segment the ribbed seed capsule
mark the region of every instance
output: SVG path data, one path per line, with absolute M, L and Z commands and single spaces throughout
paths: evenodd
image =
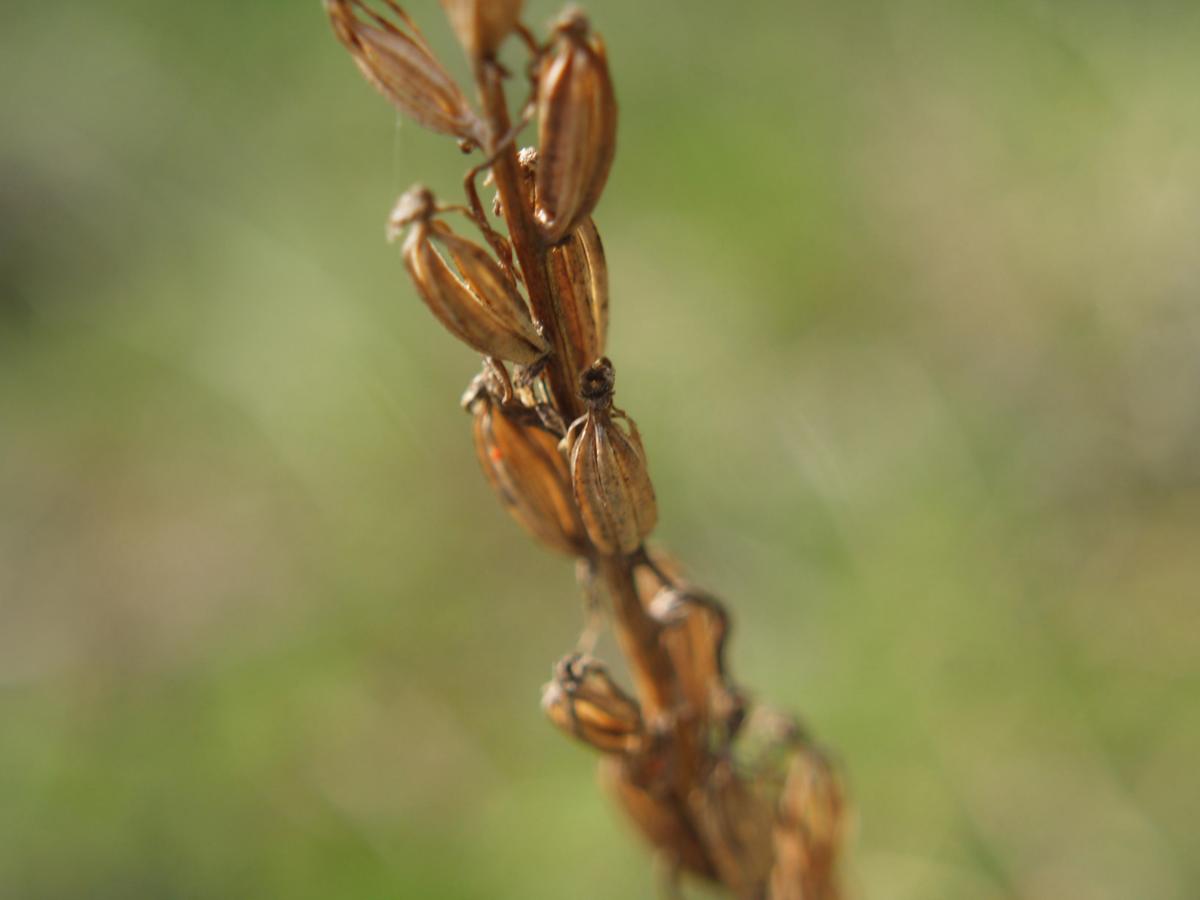
M 325 5 L 337 37 L 350 52 L 363 75 L 403 113 L 429 129 L 482 145 L 485 139 L 485 129 L 456 83 L 438 61 L 411 19 L 391 0 L 383 0 L 404 28 L 399 27 L 396 22 L 376 12 L 363 0 L 325 0 Z
M 446 224 L 433 220 L 434 208 L 433 198 L 426 189 L 417 186 L 400 198 L 389 221 L 389 233 L 393 236 L 405 225 L 412 224 L 402 250 L 405 264 L 421 297 L 434 314 L 451 333 L 480 353 L 523 364 L 532 364 L 548 351 L 548 345 L 534 325 L 524 302 L 512 281 L 485 249 L 457 235 Z M 434 246 L 435 241 L 445 249 L 455 264 L 456 273 Z
M 801 746 L 792 759 L 777 810 L 774 838 L 775 862 L 770 875 L 770 897 L 774 900 L 835 900 L 839 895 L 836 869 L 845 827 L 845 805 L 842 787 L 835 771 L 826 759 L 811 747 Z
M 702 788 L 690 796 L 691 815 L 721 882 L 737 897 L 763 897 L 762 887 L 768 878 L 772 863 L 771 831 L 772 827 L 772 806 L 759 786 L 740 777 L 727 757 L 718 760 L 709 773 Z
M 645 735 L 640 710 L 636 702 L 618 687 L 602 664 L 588 656 L 572 655 L 561 660 L 555 667 L 554 680 L 544 687 L 542 702 L 543 710 L 556 726 L 600 751 L 630 754 L 637 753 L 642 747 Z
M 682 816 L 678 804 L 671 798 L 657 795 L 637 782 L 626 759 L 613 756 L 602 759 L 600 767 L 600 780 L 649 843 L 669 860 L 677 863 L 681 868 L 707 879 L 716 879 L 716 872 L 690 823 Z
M 589 34 L 589 24 L 581 12 L 569 8 L 555 25 L 555 45 L 541 66 L 538 81 L 538 104 L 540 161 L 537 173 L 537 198 L 535 216 L 545 241 L 556 243 L 593 211 L 604 186 L 615 154 L 616 104 L 603 43 L 598 36 Z
M 504 39 L 512 30 L 521 12 L 522 0 L 440 0 L 458 40 L 473 60 L 491 57 Z
M 649 605 L 648 611 L 663 627 L 660 638 L 670 655 L 680 681 L 680 688 L 694 716 L 701 721 L 723 722 L 727 731 L 735 730 L 742 712 L 742 702 L 727 682 L 724 659 L 724 650 L 729 630 L 728 615 L 716 600 L 698 592 L 665 587 L 657 593 Z
M 608 272 L 602 243 L 593 219 L 589 215 L 559 243 L 550 247 L 547 256 L 549 284 L 575 369 L 572 375 L 576 378 L 581 372 L 582 368 L 603 355 L 607 336 L 609 295 Z M 523 148 L 517 155 L 529 203 L 535 203 L 535 187 L 538 157 L 534 148 Z
M 629 554 L 637 549 L 656 524 L 657 506 L 653 488 L 648 475 L 643 447 L 635 423 L 612 405 L 614 373 L 611 362 L 605 358 L 591 365 L 581 377 L 581 395 L 588 407 L 588 411 L 571 425 L 561 445 L 569 461 L 574 494 L 588 535 L 596 549 L 605 554 Z M 629 431 L 620 426 L 617 420 L 623 420 Z
M 608 277 L 602 244 L 593 220 L 588 216 L 561 242 L 551 248 L 548 257 L 550 285 L 566 338 L 576 358 L 585 365 L 601 357 L 604 352 L 608 320 Z
M 557 448 L 557 438 L 538 424 L 536 413 L 530 409 L 523 410 L 525 421 L 506 409 L 484 386 L 481 375 L 464 396 L 464 404 L 473 414 L 473 434 L 478 459 L 484 474 L 509 514 L 534 537 L 552 549 L 573 556 L 586 554 L 587 540 L 571 495 L 569 471 Z

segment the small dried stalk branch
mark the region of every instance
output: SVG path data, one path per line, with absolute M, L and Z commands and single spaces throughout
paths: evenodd
M 464 395 L 482 471 L 513 518 L 544 546 L 574 558 L 589 611 L 603 586 L 618 643 L 629 664 L 635 696 L 625 693 L 601 662 L 577 650 L 559 662 L 542 698 L 550 722 L 601 754 L 601 780 L 665 865 L 664 887 L 677 897 L 681 873 L 721 884 L 734 896 L 757 900 L 837 900 L 837 866 L 847 816 L 839 776 L 793 718 L 751 704 L 725 667 L 730 618 L 721 602 L 688 584 L 671 558 L 645 544 L 659 517 L 644 446 L 635 421 L 614 405 L 615 368 L 605 355 L 608 309 L 607 264 L 592 214 L 603 190 L 615 152 L 616 104 L 603 43 L 578 9 L 562 13 L 544 44 L 519 21 L 521 0 L 441 0 L 472 66 L 480 110 L 471 106 L 405 12 L 391 0 L 325 0 L 336 33 L 366 77 L 403 114 L 485 156 L 465 177 L 467 206 L 441 205 L 426 188 L 416 186 L 399 199 L 388 222 L 391 237 L 405 232 L 403 259 L 420 297 L 449 332 L 483 356 L 483 368 Z M 497 51 L 511 37 L 530 54 L 531 97 L 514 128 Z M 506 235 L 490 221 L 475 184 L 479 172 L 488 171 Z M 513 140 L 530 111 L 536 109 L 539 147 L 519 150 Z M 464 211 L 480 232 L 482 244 L 460 236 L 441 217 Z M 589 623 L 579 643 L 586 650 L 593 640 Z

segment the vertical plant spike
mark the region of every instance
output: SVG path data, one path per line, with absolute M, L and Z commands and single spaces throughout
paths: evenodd
M 440 0 L 472 64 L 482 116 L 474 112 L 403 10 L 388 0 L 381 15 L 364 0 L 325 0 L 335 32 L 365 74 L 401 111 L 435 131 L 456 135 L 466 150 L 481 150 L 485 158 L 467 174 L 465 206 L 442 206 L 420 186 L 400 197 L 388 222 L 390 238 L 406 232 L 401 256 L 420 297 L 448 331 L 484 357 L 482 370 L 463 396 L 482 473 L 514 520 L 542 545 L 574 559 L 589 614 L 578 646 L 591 647 L 595 609 L 603 604 L 635 688 L 628 694 L 601 661 L 575 652 L 560 661 L 543 693 L 542 708 L 552 725 L 599 753 L 601 783 L 659 860 L 672 896 L 682 896 L 684 877 L 715 883 L 738 900 L 841 900 L 837 871 L 846 829 L 846 803 L 837 772 L 792 718 L 749 702 L 726 668 L 731 618 L 719 599 L 684 582 L 681 567 L 645 542 L 658 520 L 658 506 L 637 427 L 613 402 L 614 367 L 607 357 L 608 269 L 592 213 L 605 185 L 615 146 L 616 108 L 603 45 L 575 9 L 561 16 L 544 44 L 518 21 L 520 0 Z M 528 51 L 540 146 L 519 151 L 504 85 L 510 74 L 495 59 L 504 39 L 513 33 Z M 503 219 L 503 231 L 488 218 L 474 182 L 484 169 L 497 194 L 491 213 Z M 442 218 L 451 211 L 465 213 L 485 239 L 483 245 L 454 232 Z

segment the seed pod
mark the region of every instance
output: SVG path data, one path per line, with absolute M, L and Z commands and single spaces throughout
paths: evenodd
M 457 37 L 471 59 L 477 60 L 493 56 L 500 44 L 513 28 L 521 12 L 522 0 L 440 0 Z
M 412 226 L 403 246 L 403 258 L 419 294 L 433 313 L 451 333 L 482 354 L 525 364 L 534 363 L 548 351 L 548 344 L 533 324 L 526 306 L 512 281 L 485 249 L 455 234 L 447 225 L 433 219 L 434 207 L 432 194 L 418 185 L 400 198 L 389 221 L 389 232 L 393 237 L 404 224 Z M 434 246 L 435 241 L 445 248 L 458 271 L 454 271 Z
M 728 757 L 716 761 L 701 789 L 692 793 L 689 799 L 693 820 L 721 882 L 738 897 L 760 897 L 772 865 L 771 831 L 772 827 L 772 805 L 755 784 L 744 779 L 736 772 Z
M 839 896 L 836 868 L 845 828 L 845 805 L 842 787 L 836 773 L 825 757 L 811 747 L 802 744 L 792 759 L 777 810 L 774 837 L 775 862 L 770 877 L 770 897 L 774 900 L 836 900 Z
M 537 200 L 535 216 L 544 239 L 552 244 L 559 241 L 593 211 L 603 189 L 615 154 L 616 104 L 603 43 L 597 35 L 589 35 L 589 23 L 580 11 L 568 8 L 555 25 L 555 45 L 543 61 L 538 78 L 538 102 L 540 161 L 537 173 Z
M 508 410 L 488 391 L 479 387 L 478 380 L 464 397 L 464 403 L 474 416 L 473 431 L 477 457 L 485 476 L 511 516 L 534 537 L 552 549 L 573 556 L 587 553 L 587 540 L 572 498 L 568 468 L 557 448 L 557 438 L 538 424 L 534 410 L 527 410 L 526 422 Z
M 741 699 L 728 683 L 725 669 L 724 650 L 729 631 L 728 615 L 716 599 L 696 591 L 664 588 L 655 595 L 647 611 L 663 626 L 660 637 L 670 656 L 680 680 L 680 689 L 694 716 L 701 721 L 717 721 L 726 726 L 726 737 L 739 725 L 743 707 Z
M 556 726 L 602 752 L 636 754 L 642 747 L 645 738 L 640 710 L 636 702 L 618 687 L 602 664 L 587 656 L 573 655 L 564 658 L 556 665 L 554 679 L 544 687 L 542 702 L 543 710 Z
M 560 243 L 551 248 L 547 260 L 551 288 L 566 338 L 577 360 L 587 364 L 603 355 L 608 322 L 608 277 L 602 244 L 593 220 L 589 216 Z
M 325 0 L 325 5 L 337 37 L 350 52 L 363 75 L 400 111 L 431 130 L 453 136 L 469 143 L 483 145 L 487 131 L 455 82 L 438 61 L 415 25 L 399 6 L 390 0 L 383 0 L 403 28 L 394 21 L 376 12 L 363 0 Z
M 715 880 L 716 873 L 690 823 L 683 817 L 678 806 L 671 799 L 657 795 L 637 782 L 627 759 L 610 755 L 601 761 L 599 772 L 601 784 L 610 793 L 636 826 L 646 840 L 670 862 L 706 879 Z
M 588 411 L 571 425 L 561 445 L 569 461 L 574 494 L 587 532 L 597 550 L 606 554 L 630 554 L 638 548 L 657 521 L 657 503 L 647 470 L 643 446 L 635 422 L 612 405 L 614 374 L 611 362 L 605 357 L 588 368 L 581 377 L 581 395 L 588 407 Z M 623 420 L 629 431 L 617 424 L 617 420 Z

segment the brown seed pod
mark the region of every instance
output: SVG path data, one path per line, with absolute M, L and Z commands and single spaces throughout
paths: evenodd
M 557 243 L 593 211 L 605 184 L 615 154 L 616 104 L 603 43 L 598 36 L 589 34 L 589 24 L 581 12 L 571 7 L 555 23 L 555 44 L 543 61 L 538 75 L 538 106 L 540 161 L 536 176 L 537 194 L 535 217 L 545 241 Z
M 728 758 L 717 760 L 702 788 L 689 796 L 693 820 L 721 881 L 738 897 L 760 897 L 772 865 L 771 829 L 772 825 L 772 807 L 768 797 L 758 790 L 756 785 L 739 776 Z
M 325 0 L 325 5 L 337 37 L 350 52 L 363 75 L 400 111 L 431 130 L 456 137 L 471 144 L 484 145 L 487 131 L 455 82 L 438 61 L 419 30 L 403 10 L 391 0 L 383 0 L 393 14 L 392 18 L 379 14 L 363 0 Z
M 608 276 L 602 244 L 593 220 L 589 216 L 561 242 L 550 249 L 547 258 L 550 285 L 564 333 L 576 359 L 586 364 L 603 356 L 608 323 Z
M 471 59 L 477 60 L 494 56 L 496 50 L 515 25 L 521 13 L 522 0 L 441 0 L 442 5 L 457 37 Z
M 840 896 L 836 868 L 845 828 L 845 804 L 842 786 L 836 772 L 825 757 L 809 745 L 801 745 L 791 760 L 782 794 L 779 800 L 773 837 L 775 860 L 770 879 L 770 897 L 774 900 L 836 900 Z
M 693 715 L 701 722 L 711 721 L 723 725 L 725 737 L 729 736 L 740 722 L 744 704 L 737 692 L 729 685 L 725 668 L 724 651 L 729 631 L 728 614 L 716 599 L 694 590 L 665 587 L 657 593 L 649 604 L 648 611 L 663 627 L 659 637 L 670 655 L 679 678 L 681 692 Z
M 485 476 L 512 517 L 533 536 L 551 549 L 573 556 L 585 555 L 588 551 L 587 539 L 571 496 L 570 479 L 566 464 L 557 448 L 557 438 L 539 424 L 534 410 L 524 409 L 522 417 L 508 410 L 485 386 L 481 375 L 464 396 L 464 405 L 472 412 L 474 440 L 478 459 Z
M 657 503 L 647 470 L 643 446 L 635 422 L 612 405 L 614 374 L 611 362 L 606 357 L 591 365 L 581 376 L 581 395 L 588 407 L 588 411 L 571 425 L 561 445 L 569 461 L 574 494 L 587 532 L 597 550 L 606 554 L 629 554 L 636 550 L 657 522 Z M 628 428 L 628 432 L 617 422 L 622 420 Z
M 555 667 L 554 679 L 543 688 L 542 709 L 556 726 L 602 752 L 635 754 L 642 749 L 645 736 L 640 710 L 636 702 L 617 686 L 603 665 L 590 657 L 573 654 L 562 659 Z
M 457 235 L 444 223 L 433 219 L 435 207 L 431 193 L 417 185 L 400 198 L 389 220 L 389 232 L 393 237 L 404 225 L 412 225 L 402 250 L 405 264 L 421 297 L 434 314 L 452 334 L 482 354 L 529 365 L 541 358 L 548 351 L 548 344 L 534 325 L 524 301 L 506 273 L 484 248 Z M 435 242 L 441 245 L 453 260 L 457 273 L 434 246 Z
M 716 879 L 716 873 L 694 830 L 672 798 L 658 795 L 639 783 L 633 775 L 633 769 L 625 758 L 610 756 L 601 761 L 599 772 L 601 784 L 614 798 L 648 842 L 672 864 L 707 879 Z

